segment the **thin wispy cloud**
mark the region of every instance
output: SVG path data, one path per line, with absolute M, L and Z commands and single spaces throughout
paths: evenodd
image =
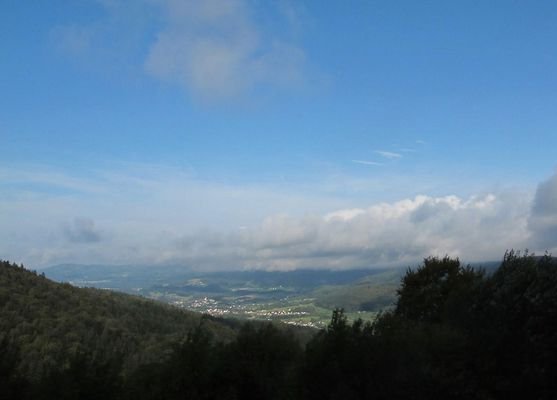
M 373 161 L 361 160 L 350 160 L 354 163 L 366 165 L 377 166 L 381 166 L 384 164 L 377 162 Z
M 378 154 L 383 157 L 391 160 L 395 159 L 399 159 L 402 158 L 402 154 L 389 151 L 378 150 L 374 152 L 377 154 Z

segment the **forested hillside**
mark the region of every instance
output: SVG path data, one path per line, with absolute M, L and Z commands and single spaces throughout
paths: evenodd
M 9 342 L 10 351 L 18 354 L 18 372 L 33 380 L 38 380 L 54 368 L 68 363 L 72 356 L 79 355 L 103 363 L 117 360 L 126 371 L 135 369 L 138 365 L 162 359 L 171 351 L 171 346 L 185 338 L 188 332 L 202 323 L 208 330 L 224 341 L 231 340 L 239 327 L 239 323 L 204 316 L 138 297 L 104 290 L 74 287 L 68 284 L 55 283 L 36 273 L 7 262 L 0 262 L 0 339 L 5 346 Z
M 427 258 L 419 268 L 407 271 L 401 281 L 395 307 L 383 313 L 372 323 L 348 322 L 342 310 L 334 310 L 330 324 L 303 347 L 293 333 L 268 324 L 246 324 L 228 341 L 215 340 L 215 328 L 223 329 L 217 320 L 199 324 L 199 317 L 128 297 L 58 285 L 7 263 L 2 264 L 2 338 L 0 342 L 0 384 L 3 398 L 58 399 L 320 399 L 554 399 L 557 392 L 557 334 L 554 328 L 557 321 L 557 266 L 550 256 L 536 257 L 511 251 L 506 253 L 500 267 L 489 274 L 450 258 Z M 61 346 L 67 359 L 47 361 L 51 346 Z M 64 313 L 82 324 L 65 324 Z M 156 343 L 156 338 L 162 338 L 171 347 Z M 143 354 L 142 358 L 126 357 L 132 353 Z M 133 361 L 136 368 L 125 367 Z M 56 292 L 47 296 L 44 290 Z

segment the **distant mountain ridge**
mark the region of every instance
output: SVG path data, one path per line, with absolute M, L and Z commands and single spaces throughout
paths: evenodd
M 374 319 L 378 312 L 392 308 L 396 298 L 396 289 L 408 267 L 341 270 L 307 269 L 284 271 L 249 270 L 215 271 L 205 272 L 177 266 L 116 266 L 58 265 L 42 270 L 51 278 L 78 286 L 104 288 L 136 294 L 177 305 L 183 308 L 202 312 L 217 316 L 228 316 L 245 319 L 276 320 L 290 324 L 323 328 L 329 321 L 330 311 L 336 308 L 343 308 L 350 320 L 361 318 L 369 321 Z M 499 262 L 474 263 L 474 267 L 481 266 L 488 271 L 498 266 Z
M 62 264 L 46 267 L 40 271 L 55 280 L 68 282 L 72 281 L 99 280 L 113 279 L 118 280 L 125 278 L 127 282 L 134 282 L 139 283 L 143 280 L 157 281 L 171 278 L 175 281 L 184 280 L 205 276 L 211 276 L 224 278 L 242 279 L 247 281 L 256 280 L 267 283 L 271 282 L 286 285 L 294 283 L 315 286 L 327 284 L 346 284 L 363 277 L 387 270 L 386 268 L 338 270 L 316 269 L 305 269 L 286 271 L 248 270 L 214 271 L 205 272 L 178 266 L 111 265 Z M 125 286 L 125 282 L 119 281 L 119 287 Z

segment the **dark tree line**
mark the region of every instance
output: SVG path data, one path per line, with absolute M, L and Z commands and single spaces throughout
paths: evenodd
M 22 352 L 6 337 L 0 338 L 0 398 L 113 399 L 502 399 L 516 398 L 555 399 L 557 387 L 557 265 L 549 255 L 541 257 L 511 251 L 506 253 L 500 267 L 491 274 L 462 265 L 458 259 L 433 257 L 424 260 L 423 265 L 414 270 L 409 269 L 402 279 L 394 308 L 381 314 L 373 323 L 359 320 L 349 323 L 341 310 L 334 310 L 329 326 L 316 335 L 303 347 L 292 333 L 270 324 L 244 324 L 234 339 L 227 342 L 219 341 L 203 321 L 164 356 L 131 369 L 124 368 L 124 355 L 116 352 L 112 358 L 99 358 L 84 351 L 77 352 L 66 362 L 32 380 L 16 368 Z
M 402 280 L 394 310 L 381 314 L 373 324 L 357 321 L 350 325 L 339 311 L 335 312 L 329 328 L 319 334 L 308 344 L 306 352 L 305 398 L 386 399 L 505 399 L 513 398 L 556 399 L 557 393 L 557 266 L 550 256 L 536 257 L 511 251 L 506 253 L 500 267 L 492 274 L 461 265 L 458 259 L 444 258 L 427 258 L 419 269 L 407 271 Z

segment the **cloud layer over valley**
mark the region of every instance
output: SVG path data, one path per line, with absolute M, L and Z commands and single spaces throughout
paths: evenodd
M 0 183 L 4 189 L 0 201 L 3 222 L 0 237 L 0 256 L 36 267 L 66 262 L 128 264 L 176 264 L 198 269 L 262 269 L 285 270 L 300 268 L 327 268 L 338 269 L 410 265 L 429 255 L 445 255 L 458 256 L 467 261 L 498 260 L 507 248 L 528 249 L 539 252 L 557 250 L 557 174 L 539 184 L 535 193 L 502 190 L 464 198 L 453 195 L 435 197 L 422 195 L 397 201 L 376 203 L 364 208 L 346 208 L 346 202 L 334 196 L 277 186 L 252 185 L 234 186 L 198 180 L 178 171 L 164 170 L 148 175 L 127 175 L 104 172 L 88 178 L 80 178 L 54 172 L 29 170 L 25 173 L 3 174 Z

